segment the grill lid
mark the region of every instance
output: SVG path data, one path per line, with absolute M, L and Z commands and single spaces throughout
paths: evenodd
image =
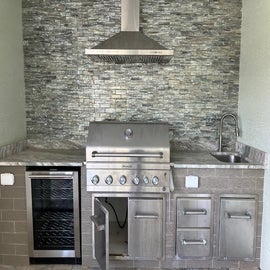
M 86 162 L 134 162 L 165 163 L 169 164 L 170 160 L 169 135 L 169 126 L 165 123 L 145 123 L 131 122 L 127 123 L 119 122 L 91 122 L 89 126 L 89 130 L 86 151 Z

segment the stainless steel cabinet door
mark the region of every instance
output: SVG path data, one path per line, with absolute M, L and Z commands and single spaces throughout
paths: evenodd
M 131 198 L 129 201 L 129 213 L 128 217 L 129 227 L 129 233 L 128 238 L 129 248 L 128 246 L 130 256 L 136 258 L 161 259 L 162 255 L 163 237 L 163 199 L 161 198 L 156 199 L 136 198 Z
M 93 229 L 94 233 L 94 255 L 99 264 L 100 268 L 103 270 L 109 270 L 109 214 L 108 210 L 104 207 L 98 198 L 94 198 L 94 215 L 90 217 L 94 225 Z
M 220 219 L 219 242 L 219 255 L 221 258 L 238 259 L 253 259 L 255 250 L 255 235 L 256 213 L 256 202 L 255 198 L 221 198 L 220 211 Z

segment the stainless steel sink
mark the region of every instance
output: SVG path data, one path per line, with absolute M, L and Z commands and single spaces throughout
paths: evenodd
M 213 152 L 210 154 L 218 160 L 222 162 L 229 163 L 250 163 L 242 157 L 241 154 L 234 152 Z

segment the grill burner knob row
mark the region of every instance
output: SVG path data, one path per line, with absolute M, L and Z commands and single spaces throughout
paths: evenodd
M 125 175 L 121 175 L 119 179 L 119 183 L 122 185 L 125 185 L 127 181 L 127 179 Z M 105 182 L 107 185 L 111 185 L 113 183 L 113 179 L 111 175 L 110 175 L 105 178 Z M 95 185 L 97 185 L 99 182 L 99 177 L 98 175 L 94 175 L 91 180 L 91 182 Z M 134 185 L 139 185 L 140 183 L 140 178 L 137 176 L 135 176 L 132 181 Z M 156 176 L 155 175 L 152 179 L 152 184 L 154 185 L 158 185 L 159 183 L 159 178 Z M 143 177 L 143 182 L 144 184 L 148 184 L 149 182 L 149 178 L 146 176 Z
M 154 185 L 158 185 L 159 181 L 159 178 L 156 176 L 155 175 L 152 179 L 153 186 Z
M 107 185 L 111 185 L 113 181 L 113 179 L 111 175 L 110 175 L 106 177 L 105 182 Z
M 134 177 L 132 181 L 133 183 L 133 184 L 137 185 L 141 182 L 140 181 L 139 177 L 135 176 L 137 177 Z
M 99 182 L 99 177 L 96 175 L 95 174 L 91 180 L 91 182 L 95 185 L 97 185 Z
M 122 175 L 119 179 L 119 183 L 122 185 L 126 184 L 127 181 L 126 176 Z

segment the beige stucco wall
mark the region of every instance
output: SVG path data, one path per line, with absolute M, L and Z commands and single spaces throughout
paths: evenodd
M 261 0 L 257 1 L 251 0 L 243 0 L 242 44 L 241 45 L 240 73 L 239 115 L 241 120 L 241 127 L 242 133 L 239 140 L 244 143 L 251 145 L 264 151 L 270 154 L 270 15 L 270 0 Z M 261 269 L 266 270 L 270 269 L 270 248 L 269 244 L 270 234 L 270 181 L 269 164 L 265 176 L 264 208 L 263 215 L 262 249 L 261 258 Z
M 21 0 L 1 0 L 0 3 L 0 146 L 11 143 L 26 137 L 26 130 L 25 103 L 24 84 L 23 61 L 22 32 L 22 23 Z

